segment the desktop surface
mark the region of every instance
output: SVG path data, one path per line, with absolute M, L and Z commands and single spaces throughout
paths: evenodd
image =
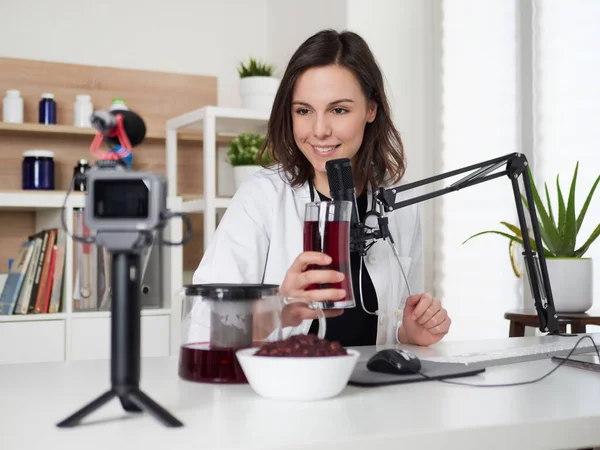
M 141 389 L 185 424 L 183 428 L 167 429 L 148 414 L 131 415 L 123 411 L 118 401 L 113 400 L 91 415 L 75 428 L 59 429 L 55 425 L 109 388 L 110 361 L 106 360 L 0 366 L 0 428 L 2 449 L 58 448 L 62 450 L 79 449 L 161 448 L 176 449 L 366 449 L 512 448 L 579 448 L 600 445 L 600 374 L 564 366 L 542 381 L 524 386 L 489 388 L 458 386 L 431 381 L 372 388 L 349 386 L 337 398 L 316 402 L 288 402 L 268 400 L 257 396 L 248 385 L 223 385 L 194 383 L 179 379 L 177 373 L 178 357 L 162 357 L 142 359 Z M 489 367 L 483 374 L 457 379 L 466 383 L 509 383 L 537 378 L 557 366 L 549 359 Z M 440 343 L 428 348 L 401 346 L 423 358 L 480 351 L 486 341 Z M 526 337 L 488 341 L 488 348 L 525 346 L 553 339 L 549 337 L 531 338 Z M 357 347 L 364 362 L 376 351 L 376 347 Z

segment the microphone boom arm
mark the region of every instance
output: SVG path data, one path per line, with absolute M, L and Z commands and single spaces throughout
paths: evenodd
M 534 299 L 539 321 L 539 330 L 551 334 L 560 334 L 543 247 L 530 180 L 528 175 L 523 176 L 523 182 L 535 245 L 538 250 L 537 254 L 532 248 L 524 211 L 518 179 L 521 175 L 527 171 L 528 162 L 524 154 L 513 153 L 504 156 L 400 186 L 391 188 L 380 188 L 376 196 L 386 212 L 390 212 L 397 209 L 418 203 L 507 175 L 511 180 L 524 249 L 524 255 L 530 286 Z M 436 182 L 465 172 L 472 172 L 449 186 L 435 191 L 397 202 L 395 200 L 398 193 Z M 503 170 L 497 173 L 493 171 L 504 166 Z

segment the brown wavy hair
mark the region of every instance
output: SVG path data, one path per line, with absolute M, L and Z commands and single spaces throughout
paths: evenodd
M 373 190 L 379 189 L 385 182 L 398 183 L 404 174 L 407 166 L 401 138 L 392 121 L 388 101 L 385 93 L 382 73 L 368 45 L 358 34 L 349 31 L 339 32 L 332 30 L 323 30 L 309 38 L 298 48 L 292 57 L 281 80 L 274 102 L 264 143 L 258 157 L 259 162 L 265 152 L 291 176 L 290 181 L 292 186 L 300 186 L 314 177 L 314 169 L 299 149 L 294 139 L 291 110 L 292 95 L 296 81 L 307 69 L 332 65 L 338 65 L 351 71 L 358 81 L 366 98 L 376 103 L 377 109 L 374 121 L 366 124 L 363 140 L 353 162 L 353 171 L 356 187 L 362 190 L 369 184 Z

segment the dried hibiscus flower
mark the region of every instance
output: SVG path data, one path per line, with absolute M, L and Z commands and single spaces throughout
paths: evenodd
M 308 335 L 300 335 L 292 336 L 287 339 L 280 341 L 265 343 L 254 355 L 259 356 L 290 357 L 288 356 L 301 357 L 338 356 L 347 355 L 347 352 L 338 341 L 329 341 L 325 339 L 320 339 L 315 335 L 310 334 Z

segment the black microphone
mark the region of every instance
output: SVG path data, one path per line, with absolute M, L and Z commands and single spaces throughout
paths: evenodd
M 355 188 L 351 162 L 349 158 L 340 158 L 327 161 L 325 165 L 329 184 L 331 198 L 335 201 L 350 201 L 352 206 L 351 211 L 350 236 L 350 252 L 357 252 L 361 254 L 365 254 L 365 239 L 363 225 L 359 219 Z
M 123 128 L 129 140 L 132 147 L 139 145 L 144 140 L 146 133 L 146 127 L 142 118 L 134 112 L 129 110 L 119 110 L 105 111 L 102 110 L 94 112 L 90 118 L 92 126 L 98 130 L 103 135 L 107 141 L 116 145 L 120 144 L 117 132 L 117 125 L 116 114 L 122 115 L 122 120 Z
M 351 222 L 352 226 L 358 224 L 359 220 L 354 181 L 351 163 L 350 159 L 346 158 L 340 158 L 327 161 L 325 165 L 329 184 L 331 198 L 335 201 L 350 201 L 352 204 L 352 211 Z

